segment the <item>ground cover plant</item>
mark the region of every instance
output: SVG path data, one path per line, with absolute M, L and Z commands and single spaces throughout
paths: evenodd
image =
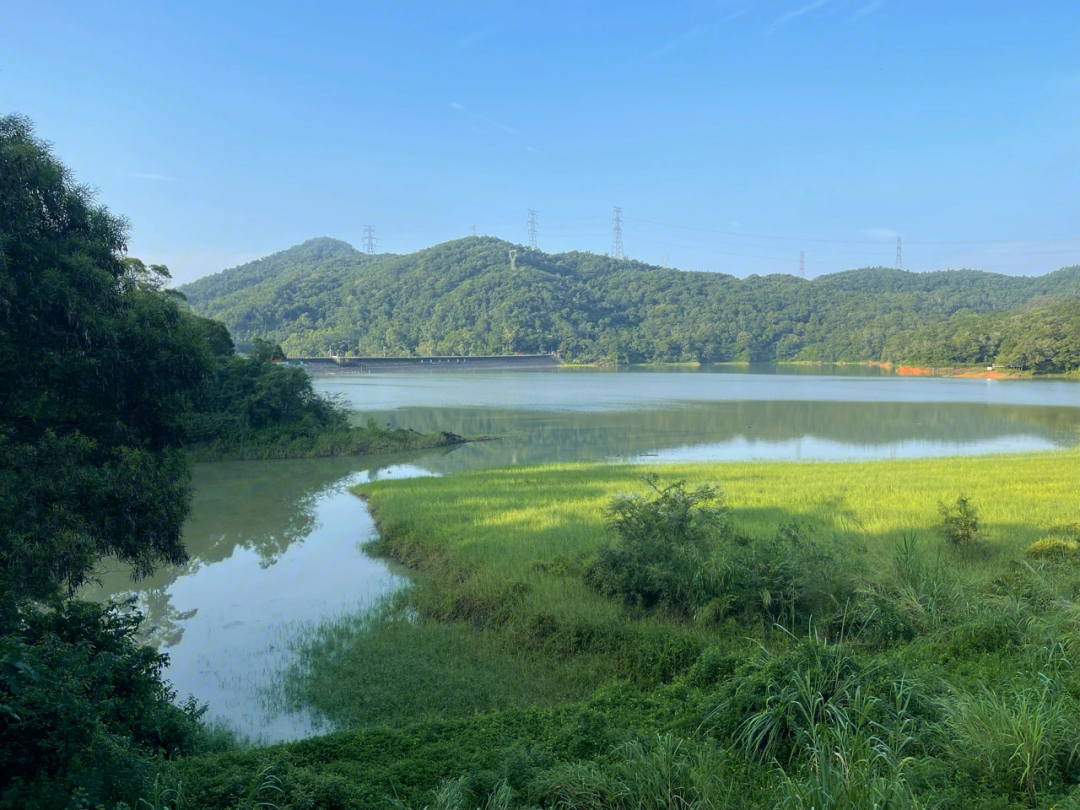
M 361 485 L 382 528 L 376 549 L 418 569 L 418 583 L 371 613 L 328 626 L 309 637 L 286 684 L 294 701 L 313 707 L 344 730 L 304 742 L 178 761 L 165 766 L 161 778 L 183 783 L 194 806 L 228 807 L 265 767 L 281 781 L 280 806 L 495 808 L 789 807 L 974 808 L 1075 807 L 1080 801 L 1080 675 L 1077 671 L 1080 571 L 1070 554 L 1046 552 L 1046 537 L 1066 545 L 1080 541 L 1077 452 L 1012 456 L 816 464 L 742 463 L 664 466 L 656 478 L 630 465 L 579 465 L 509 469 Z M 978 528 L 978 542 L 954 542 L 958 514 L 962 529 Z

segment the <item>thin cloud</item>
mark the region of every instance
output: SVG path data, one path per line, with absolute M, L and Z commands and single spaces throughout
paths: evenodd
M 471 112 L 462 104 L 455 102 L 451 102 L 450 107 L 467 115 L 474 119 L 490 126 L 501 130 L 510 134 L 516 135 L 520 134 L 518 130 L 503 124 L 499 122 Z
M 893 239 L 900 235 L 899 232 L 893 229 L 883 228 L 874 228 L 870 229 L 864 229 L 863 233 L 869 237 L 877 239 Z
M 660 48 L 641 57 L 636 61 L 641 62 L 650 61 L 661 57 L 680 49 L 684 45 L 699 35 L 701 31 L 700 26 L 695 26 L 693 29 L 676 38 Z
M 477 116 L 478 119 L 489 125 L 502 130 L 508 133 L 516 135 L 520 134 L 518 130 L 490 119 L 481 116 Z
M 713 31 L 718 27 L 745 15 L 750 10 L 750 6 L 745 6 L 714 22 L 704 25 L 696 25 L 673 39 L 665 45 L 634 60 L 634 63 L 648 62 L 679 50 L 696 39 L 702 34 Z
M 881 9 L 886 5 L 886 0 L 871 0 L 856 12 L 852 19 L 857 19 L 876 12 Z
M 778 28 L 799 18 L 825 5 L 830 0 L 814 0 L 814 1 L 798 8 L 787 12 L 783 14 L 774 21 L 773 27 Z
M 531 146 L 526 146 L 525 149 L 531 153 L 538 154 L 539 150 Z

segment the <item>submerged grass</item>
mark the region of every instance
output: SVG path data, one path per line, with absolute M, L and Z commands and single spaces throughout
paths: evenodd
M 796 623 L 768 609 L 781 594 L 762 589 L 762 609 L 732 610 L 747 593 L 692 611 L 606 597 L 589 573 L 618 539 L 604 515 L 614 496 L 650 492 L 639 466 L 569 464 L 361 484 L 382 531 L 372 548 L 419 571 L 416 584 L 371 610 L 318 628 L 302 641 L 283 686 L 293 704 L 312 708 L 343 731 L 319 739 L 181 763 L 173 772 L 205 807 L 226 807 L 240 795 L 229 790 L 273 762 L 294 807 L 595 808 L 862 808 L 967 808 L 1080 807 L 1080 565 L 1071 553 L 1028 554 L 1030 545 L 1049 537 L 1068 545 L 1080 539 L 1080 454 L 1073 451 L 1038 455 L 814 464 L 751 463 L 663 466 L 662 483 L 685 478 L 688 488 L 717 483 L 726 495 L 727 541 L 750 551 L 714 558 L 727 566 L 761 558 L 761 550 L 797 548 L 802 556 L 760 569 L 766 579 L 778 571 L 793 588 L 832 570 L 839 585 Z M 978 542 L 950 543 L 940 507 L 962 497 L 977 520 Z M 648 563 L 642 577 L 668 576 Z
M 550 660 L 506 647 L 496 634 L 476 634 L 472 627 L 459 622 L 440 622 L 420 617 L 410 605 L 413 594 L 407 591 L 391 595 L 369 609 L 319 625 L 296 644 L 294 663 L 284 674 L 280 688 L 285 708 L 313 707 L 331 727 L 345 728 L 369 725 L 394 725 L 421 720 L 464 718 L 482 712 L 532 705 L 551 705 L 586 698 L 603 680 L 596 661 L 577 660 L 572 667 L 557 669 Z

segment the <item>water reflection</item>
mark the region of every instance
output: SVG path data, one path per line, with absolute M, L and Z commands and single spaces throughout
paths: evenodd
M 446 430 L 466 435 L 491 435 L 503 437 L 499 441 L 471 444 L 453 453 L 421 462 L 429 469 L 449 473 L 492 466 L 641 457 L 654 453 L 658 459 L 722 460 L 756 458 L 846 459 L 1042 450 L 1076 444 L 1080 427 L 1080 408 L 1058 406 L 904 402 L 745 401 L 741 402 L 684 403 L 676 408 L 610 411 L 606 412 L 414 407 L 370 413 L 381 422 L 423 430 Z M 678 456 L 672 454 L 675 448 L 684 448 Z
M 118 569 L 103 574 L 103 587 L 89 594 L 97 597 L 133 595 L 145 617 L 144 640 L 169 652 L 168 676 L 182 697 L 190 693 L 210 705 L 209 717 L 222 719 L 253 738 L 277 740 L 309 735 L 315 729 L 312 718 L 304 712 L 284 714 L 266 697 L 276 674 L 283 669 L 291 640 L 312 623 L 355 609 L 404 583 L 402 572 L 364 554 L 359 545 L 373 536 L 374 526 L 363 503 L 346 489 L 364 480 L 432 474 L 426 470 L 409 464 L 342 459 L 322 461 L 238 462 L 198 465 L 195 471 L 196 497 L 184 538 L 191 558 L 185 566 L 167 568 L 135 585 Z

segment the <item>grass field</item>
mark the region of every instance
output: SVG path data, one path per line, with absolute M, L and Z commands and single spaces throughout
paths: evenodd
M 686 532 L 641 477 L 647 468 L 624 465 L 577 465 L 498 470 L 363 484 L 382 535 L 373 550 L 416 568 L 417 584 L 370 612 L 316 628 L 298 650 L 297 665 L 283 677 L 286 700 L 312 707 L 344 730 L 316 740 L 184 762 L 175 771 L 204 806 L 229 806 L 245 778 L 272 766 L 285 796 L 337 796 L 308 806 L 490 808 L 938 807 L 945 808 L 1080 807 L 1080 563 L 1080 453 L 846 463 L 737 463 L 658 466 L 660 488 L 677 479 L 688 482 L 671 503 L 691 503 Z M 659 542 L 634 545 L 634 522 L 612 523 L 612 498 L 638 493 L 634 515 L 661 516 Z M 952 506 L 962 494 L 976 507 L 981 527 L 953 544 L 943 537 L 941 505 Z M 714 532 L 707 508 L 679 499 L 705 483 L 721 487 L 726 508 Z M 695 544 L 697 557 L 668 553 Z

